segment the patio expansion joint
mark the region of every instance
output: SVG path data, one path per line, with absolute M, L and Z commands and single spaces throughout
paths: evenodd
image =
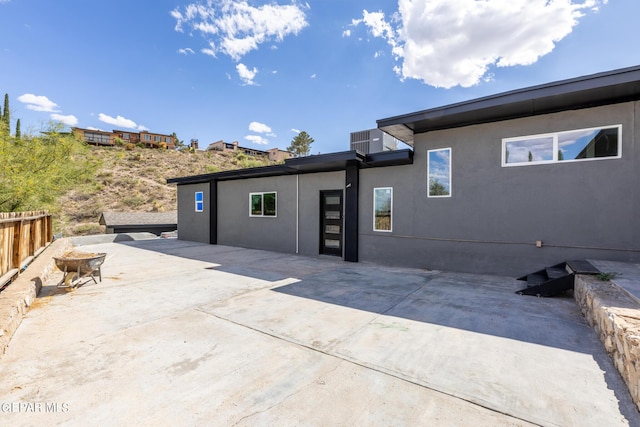
M 340 362 L 336 366 L 336 370 L 341 362 L 346 362 L 396 379 L 443 395 L 457 399 L 492 412 L 510 417 L 517 420 L 541 427 L 549 424 L 539 424 L 540 420 L 533 420 L 527 419 L 515 414 L 502 411 L 488 404 L 485 404 L 422 382 L 413 380 L 394 371 L 388 370 L 376 365 L 367 363 L 351 357 L 339 353 L 321 349 L 297 340 L 291 339 L 266 330 L 259 329 L 255 327 L 235 321 L 229 318 L 195 307 L 194 309 L 204 314 L 232 324 L 275 339 L 336 359 Z M 360 330 L 392 309 L 426 285 L 426 283 L 417 289 L 408 294 L 382 313 L 378 314 L 370 321 L 357 330 Z M 234 425 L 248 417 L 267 411 L 277 406 L 296 394 L 303 390 L 303 387 L 264 411 L 257 411 L 238 421 Z
M 295 396 L 314 384 L 316 384 L 319 380 L 319 378 L 311 382 L 306 384 L 299 388 L 295 391 L 289 394 L 277 402 L 264 409 L 255 411 L 249 414 L 244 416 L 234 423 L 232 426 L 235 426 L 259 414 L 267 412 L 289 400 L 290 398 Z M 329 375 L 336 371 L 340 367 L 345 360 L 338 358 L 337 363 L 333 367 L 322 374 L 321 377 Z

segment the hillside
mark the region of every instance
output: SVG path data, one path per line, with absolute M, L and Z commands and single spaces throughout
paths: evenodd
M 58 207 L 52 210 L 54 217 L 54 233 L 60 233 L 64 236 L 73 236 L 104 233 L 104 226 L 99 225 L 100 214 L 105 211 L 126 212 L 163 212 L 177 209 L 176 185 L 166 185 L 167 178 L 215 172 L 246 167 L 264 166 L 270 163 L 266 160 L 260 160 L 240 154 L 228 152 L 182 151 L 135 148 L 131 150 L 115 147 L 90 147 L 87 160 L 91 158 L 96 159 L 100 164 L 93 181 L 76 187 L 58 200 Z

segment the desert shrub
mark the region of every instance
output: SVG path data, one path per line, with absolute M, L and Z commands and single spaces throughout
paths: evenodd
M 128 158 L 128 160 L 132 161 L 136 161 L 136 162 L 141 160 L 142 158 L 142 154 L 139 152 L 134 152 L 136 153 L 132 153 Z
M 105 227 L 97 223 L 82 223 L 73 227 L 73 234 L 77 236 L 84 235 L 102 234 L 105 233 Z
M 52 125 L 38 136 L 23 136 L 21 140 L 0 131 L 0 183 L 0 211 L 7 212 L 36 209 L 47 209 L 56 204 L 56 198 L 84 182 L 91 181 L 99 163 L 88 154 L 88 146 L 71 135 L 60 132 L 60 125 Z
M 129 196 L 122 198 L 122 202 L 125 206 L 133 208 L 136 207 L 140 206 L 146 202 L 145 198 L 140 194 L 136 194 L 134 195 Z

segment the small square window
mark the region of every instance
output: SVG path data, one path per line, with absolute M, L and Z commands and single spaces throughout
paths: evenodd
M 203 192 L 199 191 L 201 192 L 195 192 L 195 212 L 203 212 L 204 208 Z
M 263 193 L 250 193 L 250 216 L 255 217 L 260 217 L 264 216 L 273 217 L 277 216 L 277 192 L 265 192 Z

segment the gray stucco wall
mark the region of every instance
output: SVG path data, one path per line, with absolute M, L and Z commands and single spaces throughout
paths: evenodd
M 282 252 L 295 253 L 296 245 L 296 177 L 292 176 L 271 177 L 225 181 L 218 182 L 218 244 L 270 250 Z M 277 192 L 277 217 L 249 217 L 249 194 L 257 192 Z
M 343 190 L 344 195 L 345 177 L 345 171 L 339 171 L 337 172 L 328 172 L 303 175 L 299 175 L 300 204 L 299 221 L 299 253 L 305 255 L 313 256 L 319 254 L 320 234 L 320 191 L 325 190 Z
M 591 258 L 638 262 L 640 202 L 636 191 L 640 178 L 640 149 L 636 145 L 635 135 L 640 135 L 640 102 L 629 103 L 432 132 L 415 136 L 415 153 L 413 165 L 362 170 L 360 178 L 360 260 L 424 268 L 517 275 L 568 259 Z M 515 167 L 501 167 L 502 138 L 514 137 L 616 124 L 622 124 L 622 158 Z M 427 149 L 452 148 L 452 198 L 427 198 Z M 393 233 L 372 232 L 373 187 L 394 187 Z M 536 239 L 543 242 L 542 249 L 535 246 Z
M 182 240 L 210 243 L 210 224 L 211 214 L 210 183 L 201 183 L 199 184 L 190 184 L 178 185 L 177 189 L 178 209 L 178 238 Z M 204 203 L 203 212 L 195 212 L 195 193 L 199 191 L 203 191 Z
M 296 253 L 296 238 L 298 239 L 297 253 L 308 255 L 319 255 L 319 212 L 320 190 L 344 189 L 344 172 L 325 172 L 298 176 L 292 175 L 218 182 L 218 244 L 270 250 L 289 253 Z M 249 193 L 277 191 L 277 217 L 249 217 Z M 299 234 L 296 236 L 296 209 L 300 209 L 297 217 Z

